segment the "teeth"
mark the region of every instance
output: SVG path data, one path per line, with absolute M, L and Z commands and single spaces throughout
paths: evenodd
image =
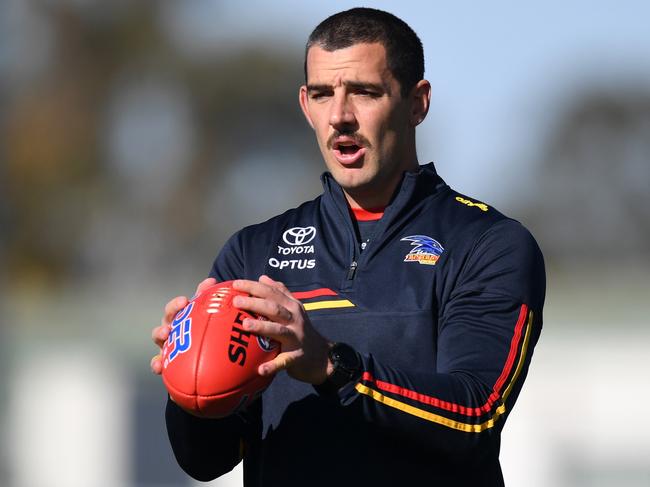
M 335 149 L 340 149 L 346 147 L 352 147 L 356 146 L 357 147 L 360 145 L 353 141 L 340 141 L 342 142 L 337 142 L 333 145 Z

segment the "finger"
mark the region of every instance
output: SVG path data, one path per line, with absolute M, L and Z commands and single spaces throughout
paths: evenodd
M 293 314 L 286 308 L 277 302 L 271 299 L 264 299 L 255 297 L 243 296 L 235 296 L 233 299 L 233 304 L 236 308 L 248 311 L 253 314 L 261 315 L 273 321 L 276 321 L 287 324 L 293 320 Z
M 302 355 L 301 351 L 295 350 L 296 351 L 284 352 L 279 354 L 271 361 L 261 364 L 258 368 L 258 375 L 265 376 L 272 375 L 282 370 L 286 370 L 288 368 Z
M 183 296 L 179 296 L 174 298 L 167 303 L 164 308 L 164 314 L 160 324 L 163 326 L 169 326 L 172 322 L 175 315 L 188 304 L 189 301 L 187 297 Z
M 242 324 L 245 330 L 255 334 L 271 338 L 281 343 L 288 341 L 295 338 L 295 332 L 290 328 L 282 324 L 270 321 L 252 319 L 247 317 Z
M 195 294 L 197 294 L 202 291 L 208 287 L 213 285 L 217 283 L 217 279 L 211 277 L 205 279 L 198 284 L 196 290 Z
M 289 293 L 289 291 L 287 287 L 282 282 L 273 280 L 273 279 L 266 275 L 262 275 L 261 277 L 260 275 L 259 282 L 260 282 L 276 289 L 277 289 L 285 294 Z
M 153 357 L 150 362 L 150 366 L 151 370 L 154 374 L 159 375 L 162 373 L 162 359 L 160 354 L 158 354 Z
M 273 299 L 281 304 L 286 306 L 291 302 L 291 298 L 275 287 L 256 281 L 244 280 L 235 280 L 232 287 L 236 290 L 242 291 L 255 297 L 266 299 Z
M 160 348 L 162 348 L 169 335 L 170 329 L 169 325 L 162 325 L 157 327 L 152 330 L 152 339 L 155 344 Z
M 245 279 L 237 279 L 232 282 L 233 289 L 257 296 L 264 297 L 268 295 L 273 290 L 268 286 L 260 283 L 256 281 Z
M 273 279 L 266 275 L 262 275 L 259 279 L 260 282 L 269 286 L 277 290 L 286 296 L 292 301 L 299 302 L 293 295 L 283 282 L 277 281 L 273 280 Z

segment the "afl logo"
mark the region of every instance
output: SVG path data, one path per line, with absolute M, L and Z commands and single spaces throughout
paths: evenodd
M 284 232 L 282 237 L 285 243 L 292 246 L 305 245 L 312 241 L 316 235 L 316 229 L 312 226 L 307 227 L 294 227 L 289 229 Z
M 261 336 L 257 336 L 258 346 L 259 344 L 260 348 L 266 352 L 270 352 L 272 350 L 276 348 L 276 343 L 269 338 L 267 337 Z

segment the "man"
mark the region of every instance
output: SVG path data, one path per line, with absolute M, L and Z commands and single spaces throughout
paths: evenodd
M 306 84 L 299 89 L 300 106 L 314 131 L 329 173 L 323 175 L 323 195 L 264 223 L 242 229 L 229 240 L 216 259 L 209 278 L 200 284 L 198 290 L 217 281 L 236 279 L 234 286 L 252 296 L 236 298 L 235 306 L 268 317 L 268 321 L 244 320 L 247 330 L 276 339 L 281 345 L 281 354 L 258 369 L 260 374 L 278 374 L 260 399 L 245 412 L 218 420 L 197 419 L 168 400 L 166 419 L 170 441 L 180 466 L 197 479 L 210 480 L 232 469 L 243 457 L 246 486 L 383 485 L 503 485 L 498 457 L 501 431 L 522 385 L 541 326 L 545 282 L 542 256 L 535 242 L 524 227 L 485 204 L 455 192 L 437 174 L 432 164 L 419 166 L 415 146 L 415 129 L 428 113 L 431 86 L 424 78 L 422 46 L 416 34 L 402 21 L 383 11 L 361 8 L 339 13 L 323 21 L 308 38 L 305 64 Z M 188 300 L 179 296 L 167 304 L 161 326 L 153 330 L 153 339 L 160 347 L 168 335 L 169 322 Z M 152 359 L 152 371 L 161 373 L 160 357 Z M 285 249 L 300 249 L 290 256 Z

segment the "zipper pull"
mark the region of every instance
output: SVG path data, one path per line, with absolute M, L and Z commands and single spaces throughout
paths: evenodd
M 356 261 L 353 261 L 350 265 L 347 276 L 347 279 L 350 280 L 354 279 L 354 278 L 356 271 L 358 265 Z

